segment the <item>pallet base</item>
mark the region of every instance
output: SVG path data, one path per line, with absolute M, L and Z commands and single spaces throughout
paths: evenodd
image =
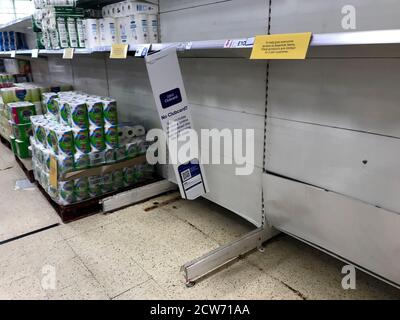
M 101 200 L 117 194 L 123 192 L 162 180 L 161 178 L 157 177 L 153 177 L 129 187 L 113 192 L 94 198 L 83 201 L 78 203 L 65 206 L 60 205 L 54 201 L 42 187 L 36 182 L 37 187 L 55 210 L 58 214 L 64 223 L 72 222 L 86 217 L 103 211 L 103 207 L 101 203 Z
M 1 135 L 0 136 L 0 142 L 4 145 L 11 150 L 12 150 L 11 143 Z

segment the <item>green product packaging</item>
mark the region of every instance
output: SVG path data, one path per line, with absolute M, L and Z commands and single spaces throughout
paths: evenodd
M 36 110 L 35 105 L 29 102 L 16 102 L 12 103 L 9 103 L 8 106 L 10 112 L 11 118 L 12 121 L 16 124 L 26 124 L 31 122 L 30 117 L 36 114 Z
M 75 199 L 78 201 L 82 201 L 88 198 L 89 198 L 89 191 L 88 178 L 84 177 L 85 178 L 79 178 L 74 180 L 74 189 Z
M 53 129 L 51 137 L 52 141 L 52 145 L 55 152 L 57 154 L 70 156 L 73 155 L 75 150 L 74 145 L 74 140 L 72 130 L 67 127 L 60 127 Z
M 12 130 L 12 133 L 15 138 L 19 140 L 26 141 L 30 138 L 29 137 L 33 135 L 32 129 L 32 125 L 30 123 L 26 124 L 22 124 L 18 125 L 11 122 L 10 122 Z
M 107 148 L 105 151 L 105 162 L 108 164 L 114 163 L 116 162 L 115 155 L 115 149 L 111 148 Z
M 89 123 L 91 126 L 95 126 L 100 127 L 104 126 L 103 105 L 104 104 L 100 101 L 94 100 L 89 100 L 87 103 L 87 107 L 88 113 Z
M 58 102 L 56 102 L 57 105 L 60 123 L 64 125 L 69 126 L 71 125 L 70 109 L 68 103 L 59 99 L 54 100 Z
M 17 139 L 15 140 L 16 144 L 16 148 L 18 157 L 22 159 L 30 158 L 31 157 L 29 149 L 29 141 L 22 141 Z
M 104 127 L 104 131 L 106 146 L 110 148 L 117 148 L 119 145 L 119 141 L 118 126 L 116 125 L 107 125 Z
M 75 170 L 79 170 L 86 169 L 90 167 L 90 157 L 89 155 L 85 153 L 77 152 L 74 156 L 74 166 Z
M 113 185 L 114 187 L 113 181 L 113 177 L 111 173 L 105 173 L 107 174 L 103 174 L 102 180 L 103 180 L 101 185 L 102 187 L 102 193 L 105 194 L 110 192 L 113 191 Z
M 88 116 L 87 111 L 87 107 L 85 103 L 77 102 L 68 102 L 69 109 L 70 123 L 71 127 L 75 128 L 79 128 L 86 129 L 89 127 Z
M 123 173 L 124 185 L 127 187 L 133 185 L 135 182 L 134 175 L 134 171 L 132 167 L 128 167 L 123 169 Z
M 16 140 L 14 136 L 10 136 L 10 140 L 13 153 L 16 154 L 17 154 L 17 149 Z
M 104 133 L 104 128 L 102 127 L 97 127 L 91 126 L 89 129 L 90 138 L 91 148 L 94 151 L 101 151 L 105 150 L 106 147 Z
M 116 190 L 118 190 L 124 187 L 124 180 L 123 171 L 121 170 L 116 170 L 112 172 L 113 185 L 113 189 Z
M 91 151 L 89 155 L 90 159 L 90 166 L 93 167 L 99 166 L 105 164 L 105 152 L 103 151 Z
M 103 111 L 105 124 L 112 125 L 118 125 L 118 118 L 117 105 L 115 100 L 103 98 Z
M 102 176 L 98 176 L 100 175 L 96 176 L 92 176 L 88 178 L 89 192 L 90 197 L 96 197 L 102 195 L 102 184 L 103 180 Z
M 89 130 L 87 129 L 80 129 L 74 128 L 72 129 L 74 140 L 75 150 L 76 150 L 82 153 L 89 153 L 91 150 L 91 144 L 89 134 Z
M 61 176 L 62 174 L 70 172 L 74 170 L 74 156 L 68 155 L 58 155 L 57 157 L 58 175 Z
M 65 205 L 71 204 L 75 202 L 74 185 L 74 181 L 60 181 L 58 184 L 59 198 L 60 204 Z

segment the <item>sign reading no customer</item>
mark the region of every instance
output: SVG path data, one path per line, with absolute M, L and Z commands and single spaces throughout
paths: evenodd
M 264 35 L 256 36 L 255 41 L 250 59 L 272 59 L 305 60 L 311 40 L 312 33 L 307 33 L 282 34 L 270 35 Z

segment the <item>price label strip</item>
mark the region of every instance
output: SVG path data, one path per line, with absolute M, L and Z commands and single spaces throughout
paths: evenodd
M 170 157 L 177 160 L 175 152 L 179 149 L 179 142 L 183 138 L 187 137 L 188 132 L 193 129 L 193 125 L 181 72 L 178 61 L 176 48 L 171 48 L 145 57 L 146 64 L 153 93 L 163 129 L 170 143 L 168 146 Z M 183 163 L 176 161 L 173 165 L 182 198 L 190 200 L 193 200 L 205 194 L 209 191 L 203 167 L 199 160 L 195 158 Z M 192 143 L 191 147 L 195 147 Z M 170 126 L 174 124 L 177 126 Z
M 250 59 L 257 60 L 268 60 L 272 59 L 291 60 L 303 60 L 306 58 L 309 47 L 311 41 L 312 33 L 307 33 L 282 34 L 270 35 L 266 35 L 256 36 L 252 52 Z
M 113 44 L 111 48 L 110 57 L 110 59 L 126 59 L 127 57 L 128 49 L 128 45 L 126 44 Z

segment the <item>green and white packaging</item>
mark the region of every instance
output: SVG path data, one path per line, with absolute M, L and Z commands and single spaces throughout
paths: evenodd
M 105 158 L 105 152 L 103 151 L 92 151 L 89 153 L 90 161 L 90 166 L 93 167 L 99 166 L 104 164 L 106 163 Z
M 69 109 L 70 123 L 71 127 L 75 128 L 79 128 L 86 129 L 89 127 L 88 119 L 87 108 L 86 104 L 84 102 L 80 102 L 72 101 L 73 102 L 68 102 Z
M 106 149 L 106 146 L 104 132 L 104 127 L 90 126 L 89 129 L 91 148 L 94 151 L 102 151 Z
M 76 21 L 76 25 L 78 36 L 78 45 L 80 48 L 84 48 L 86 47 L 85 38 L 85 28 L 84 23 L 82 18 L 77 18 Z
M 103 106 L 103 112 L 105 124 L 112 125 L 118 125 L 118 118 L 117 105 L 115 100 L 106 98 L 102 98 Z
M 119 141 L 118 126 L 116 125 L 106 125 L 104 128 L 104 133 L 106 146 L 110 148 L 117 148 L 119 145 Z
M 89 198 L 89 189 L 88 178 L 84 177 L 83 178 L 79 178 L 74 180 L 74 193 L 76 201 L 82 201 L 88 198 Z
M 67 23 L 67 19 L 64 17 L 59 16 L 59 17 L 56 18 L 57 30 L 58 34 L 59 46 L 62 48 L 68 48 L 70 45 L 69 41 L 69 37 Z
M 74 143 L 72 130 L 70 128 L 62 126 L 55 126 L 50 132 L 51 145 L 53 150 L 55 154 L 60 155 L 65 155 L 70 156 L 74 154 Z
M 72 155 L 59 155 L 57 156 L 58 170 L 58 174 L 59 176 L 66 173 L 71 172 L 74 170 L 74 156 Z
M 120 170 L 116 170 L 112 172 L 113 185 L 113 189 L 116 190 L 118 190 L 124 187 L 124 178 L 122 169 Z
M 59 204 L 63 205 L 67 205 L 71 204 L 75 202 L 74 185 L 74 181 L 59 181 L 58 184 L 58 194 Z
M 76 151 L 87 154 L 91 151 L 91 145 L 90 141 L 89 130 L 88 129 L 74 128 L 72 129 L 75 148 Z
M 23 101 L 19 102 L 8 103 L 8 106 L 12 121 L 16 124 L 26 124 L 31 122 L 30 117 L 36 115 L 36 111 L 35 106 L 30 102 Z
M 103 174 L 102 180 L 103 180 L 101 185 L 102 189 L 102 193 L 105 194 L 110 192 L 113 191 L 113 186 L 114 186 L 113 182 L 113 178 L 112 173 L 105 173 L 107 174 Z
M 90 158 L 89 154 L 78 152 L 74 154 L 74 166 L 75 170 L 80 170 L 89 168 L 91 165 Z
M 79 47 L 78 36 L 76 25 L 76 19 L 73 17 L 67 17 L 66 20 L 68 32 L 69 42 L 70 47 L 75 48 Z
M 96 99 L 92 99 L 87 101 L 87 107 L 88 113 L 89 123 L 91 126 L 100 127 L 104 126 L 103 106 L 102 102 Z
M 111 164 L 116 162 L 115 155 L 115 149 L 113 148 L 108 148 L 104 151 L 105 153 L 105 161 L 107 164 Z
M 103 194 L 102 187 L 103 180 L 102 176 L 98 175 L 96 176 L 92 176 L 88 178 L 89 193 L 90 197 L 95 197 L 100 196 Z
M 123 174 L 124 186 L 127 187 L 132 185 L 136 182 L 134 178 L 134 171 L 132 167 L 127 167 L 123 169 Z

